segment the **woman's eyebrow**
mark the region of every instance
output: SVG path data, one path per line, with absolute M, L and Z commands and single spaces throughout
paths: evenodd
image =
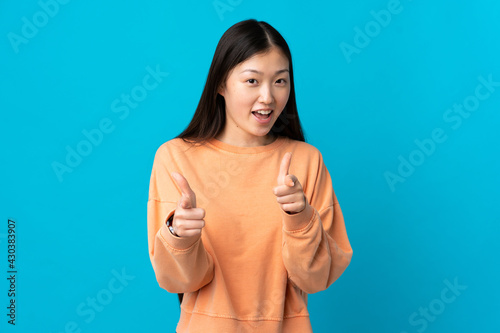
M 247 71 L 252 72 L 259 74 L 263 74 L 263 73 L 254 69 L 246 69 L 242 71 L 241 70 L 240 74 Z M 283 69 L 276 71 L 276 73 L 274 74 L 278 74 L 284 72 L 289 72 L 289 70 L 287 69 Z

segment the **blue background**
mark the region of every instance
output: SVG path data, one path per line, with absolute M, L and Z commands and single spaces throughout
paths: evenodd
M 187 127 L 197 105 L 218 40 L 233 23 L 250 18 L 267 21 L 285 37 L 292 51 L 299 113 L 307 141 L 322 151 L 343 211 L 354 255 L 350 267 L 328 290 L 310 296 L 309 306 L 314 332 L 498 332 L 500 306 L 498 244 L 500 215 L 499 164 L 500 86 L 478 88 L 483 98 L 467 118 L 446 118 L 454 104 L 473 103 L 480 77 L 500 82 L 500 4 L 495 1 L 434 2 L 402 0 L 396 7 L 392 1 L 337 2 L 273 1 L 219 1 L 227 7 L 217 10 L 213 1 L 124 2 L 70 1 L 55 8 L 52 1 L 8 1 L 0 3 L 0 56 L 1 228 L 0 331 L 5 332 L 130 332 L 149 331 L 174 332 L 179 314 L 177 297 L 158 287 L 148 256 L 146 225 L 146 207 L 150 175 L 155 149 Z M 17 243 L 16 326 L 7 325 L 7 219 L 16 220 Z M 123 94 L 138 93 L 149 68 L 163 72 L 157 86 L 131 108 L 119 100 Z M 64 164 L 69 149 L 88 148 L 83 158 L 59 178 L 52 164 Z M 83 132 L 98 128 L 103 119 L 111 128 L 88 147 Z M 402 159 L 418 163 L 391 186 L 386 174 L 397 175 Z M 429 143 L 436 128 L 447 138 L 425 153 L 414 140 Z M 97 297 L 103 302 L 97 312 L 86 302 Z M 460 291 L 448 291 L 447 282 L 462 286 Z M 390 20 L 379 11 L 393 9 Z M 36 31 L 23 26 L 37 22 Z M 116 281 L 115 274 L 124 274 L 126 278 Z M 357 51 L 345 54 L 346 45 Z M 430 307 L 427 317 L 419 312 Z

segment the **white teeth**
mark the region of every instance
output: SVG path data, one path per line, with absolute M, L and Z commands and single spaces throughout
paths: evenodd
M 260 113 L 261 114 L 265 114 L 266 115 L 272 112 L 272 110 L 267 111 L 261 110 L 257 111 L 254 111 Z

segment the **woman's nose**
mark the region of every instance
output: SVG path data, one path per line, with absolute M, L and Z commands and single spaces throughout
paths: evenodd
M 271 104 L 273 101 L 273 94 L 271 88 L 265 85 L 263 85 L 260 91 L 260 95 L 259 102 L 263 104 Z

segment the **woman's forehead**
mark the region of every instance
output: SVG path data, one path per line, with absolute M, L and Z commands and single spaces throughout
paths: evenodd
M 288 58 L 281 52 L 277 51 L 273 51 L 263 54 L 257 54 L 247 59 L 239 64 L 233 69 L 233 73 L 238 75 L 244 72 L 247 72 L 259 74 L 277 74 L 285 72 L 289 70 Z

